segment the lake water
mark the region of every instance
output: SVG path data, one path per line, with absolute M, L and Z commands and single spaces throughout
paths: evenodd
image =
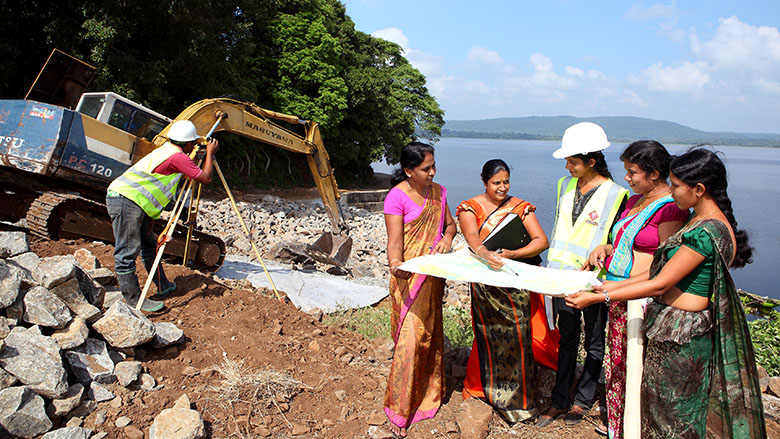
M 449 208 L 453 212 L 458 203 L 485 191 L 480 178 L 481 167 L 488 159 L 501 158 L 511 166 L 511 194 L 524 199 L 537 206 L 537 215 L 549 238 L 554 218 L 556 183 L 560 177 L 569 175 L 564 166 L 566 161 L 553 158 L 551 154 L 559 146 L 559 142 L 483 139 L 442 138 L 436 145 L 437 174 L 434 180 L 447 188 Z M 747 230 L 755 250 L 752 264 L 731 272 L 738 287 L 756 294 L 780 298 L 780 266 L 780 221 L 776 218 L 780 204 L 780 149 L 744 147 L 722 147 L 716 149 L 723 152 L 723 159 L 729 173 L 729 193 L 740 228 Z M 625 172 L 619 156 L 627 144 L 615 143 L 605 151 L 610 170 L 618 183 L 628 188 L 623 178 Z M 666 145 L 671 154 L 682 154 L 688 146 Z M 389 173 L 393 169 L 385 164 L 374 164 L 375 171 Z

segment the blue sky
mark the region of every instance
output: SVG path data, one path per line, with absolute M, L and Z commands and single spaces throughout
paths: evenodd
M 724 131 L 780 133 L 780 0 L 630 2 L 569 0 L 529 1 L 345 0 L 346 10 L 358 30 L 398 43 L 404 48 L 407 59 L 426 76 L 429 89 L 445 111 L 445 120 L 533 116 L 633 116 L 672 121 L 707 131 Z

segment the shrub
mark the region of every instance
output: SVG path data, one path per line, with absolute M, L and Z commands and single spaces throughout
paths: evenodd
M 762 366 L 770 376 L 780 376 L 780 312 L 775 311 L 771 311 L 767 317 L 753 320 L 748 322 L 755 353 L 756 363 Z

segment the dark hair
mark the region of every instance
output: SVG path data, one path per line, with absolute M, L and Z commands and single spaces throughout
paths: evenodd
M 505 171 L 510 175 L 510 170 L 506 162 L 500 159 L 491 159 L 484 164 L 480 175 L 483 182 L 486 183 L 491 178 L 499 172 Z
M 591 158 L 595 160 L 594 170 L 602 176 L 611 180 L 614 180 L 609 170 L 606 162 L 605 157 L 602 151 L 589 152 L 591 153 L 573 155 L 572 157 L 582 160 L 586 165 Z
M 711 195 L 728 220 L 735 234 L 737 247 L 735 259 L 732 263 L 732 268 L 740 268 L 752 262 L 752 255 L 753 249 L 748 242 L 748 236 L 746 232 L 738 229 L 738 225 L 733 213 L 731 201 L 727 193 L 727 171 L 722 161 L 715 152 L 697 145 L 691 148 L 684 155 L 672 157 L 670 171 L 685 184 L 692 187 L 699 183 L 703 184 L 707 193 Z
M 400 163 L 400 167 L 394 170 L 391 179 L 391 187 L 393 187 L 407 179 L 408 177 L 403 169 L 413 169 L 420 165 L 424 160 L 427 154 L 434 154 L 434 149 L 432 145 L 420 142 L 412 142 L 403 147 L 401 152 Z
M 654 140 L 639 140 L 628 145 L 620 156 L 620 160 L 636 164 L 647 173 L 651 173 L 654 171 L 658 171 L 660 179 L 664 181 L 667 179 L 669 172 L 669 167 L 671 160 L 671 156 L 662 144 Z

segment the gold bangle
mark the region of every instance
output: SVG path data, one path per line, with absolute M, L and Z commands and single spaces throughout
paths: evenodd
M 403 262 L 397 259 L 394 259 L 390 261 L 388 265 L 391 269 L 396 268 L 398 267 L 393 267 L 392 264 L 394 262 L 398 262 L 402 264 Z

